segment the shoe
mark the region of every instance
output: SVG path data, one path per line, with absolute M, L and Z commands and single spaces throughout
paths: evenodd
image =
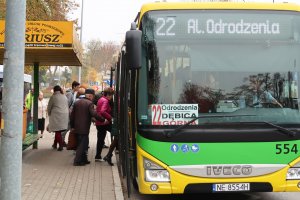
M 84 162 L 84 164 L 90 164 L 91 162 L 87 160 L 87 161 Z
M 53 149 L 57 149 L 57 144 L 53 144 L 52 147 Z
M 103 147 L 104 148 L 110 148 L 108 146 L 104 144 Z
M 62 151 L 63 149 L 63 147 L 60 147 L 56 150 L 58 151 Z
M 95 161 L 103 161 L 101 156 L 95 156 Z
M 83 162 L 76 163 L 78 162 L 74 163 L 73 162 L 73 166 L 85 166 L 85 163 Z
M 107 155 L 102 159 L 105 161 L 110 165 L 113 166 L 115 165 L 112 163 L 111 157 L 112 159 L 112 154 L 108 155 Z
M 66 142 L 63 142 L 63 147 L 67 147 L 67 146 Z

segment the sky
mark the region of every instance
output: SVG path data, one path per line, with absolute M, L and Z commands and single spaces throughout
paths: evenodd
M 103 41 L 103 42 L 112 41 L 119 43 L 124 40 L 126 31 L 130 29 L 130 25 L 134 20 L 142 5 L 146 3 L 154 2 L 156 0 L 83 0 L 83 21 L 82 38 L 83 44 L 91 40 L 95 39 Z M 76 0 L 80 7 L 71 15 L 71 19 L 79 18 L 79 24 L 80 24 L 81 12 L 81 8 L 82 0 Z M 244 0 L 246 2 L 273 2 L 273 0 Z M 300 4 L 300 0 L 274 0 L 276 2 L 295 2 Z M 167 0 L 170 1 L 181 1 L 179 0 Z
M 131 22 L 133 22 L 143 3 L 153 2 L 153 0 L 83 0 L 83 18 L 82 41 L 85 43 L 90 40 L 94 39 L 98 39 L 102 41 L 111 41 L 120 42 L 124 40 L 126 31 L 130 29 Z M 74 16 L 79 18 L 79 25 L 80 21 L 81 7 L 79 7 Z M 82 0 L 76 0 L 81 6 L 81 4 Z

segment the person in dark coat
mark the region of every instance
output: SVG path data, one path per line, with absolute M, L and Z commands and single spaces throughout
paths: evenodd
M 92 120 L 93 116 L 94 117 L 98 120 L 103 122 L 106 120 L 105 119 L 98 115 L 94 107 L 93 101 L 95 93 L 96 92 L 92 89 L 86 89 L 85 94 L 85 98 L 79 100 L 75 102 L 72 110 L 70 120 L 71 130 L 76 134 L 77 138 L 77 144 L 76 153 L 73 165 L 76 166 L 83 166 L 90 163 L 87 158 L 87 154 L 86 153 L 88 149 L 89 133 L 90 127 Z

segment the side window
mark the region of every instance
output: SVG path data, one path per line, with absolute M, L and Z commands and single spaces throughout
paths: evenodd
M 149 104 L 154 104 L 158 102 L 158 96 L 160 82 L 159 69 L 159 63 L 158 61 L 156 43 L 154 42 L 149 42 L 147 47 L 148 54 L 149 56 L 147 64 L 148 74 L 148 100 Z

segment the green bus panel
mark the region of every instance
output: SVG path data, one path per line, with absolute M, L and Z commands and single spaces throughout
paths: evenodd
M 300 156 L 299 147 L 300 149 L 300 140 L 277 142 L 246 142 L 224 143 L 190 143 L 168 142 L 160 142 L 147 139 L 138 134 L 137 135 L 137 141 L 139 146 L 148 153 L 169 166 L 184 165 L 195 165 L 218 164 L 287 164 L 294 160 Z

